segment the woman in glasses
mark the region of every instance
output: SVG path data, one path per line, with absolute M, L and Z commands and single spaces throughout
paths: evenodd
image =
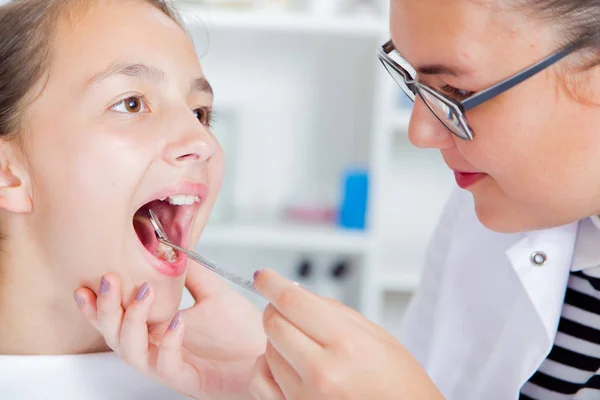
M 391 0 L 391 41 L 382 46 L 379 56 L 386 70 L 415 103 L 408 135 L 415 146 L 439 149 L 460 188 L 451 198 L 431 246 L 421 286 L 410 307 L 405 322 L 404 346 L 378 327 L 342 305 L 318 297 L 266 270 L 256 275 L 256 286 L 271 302 L 263 315 L 267 340 L 266 353 L 258 359 L 248 388 L 256 399 L 447 399 L 474 400 L 600 398 L 600 224 L 597 216 L 600 212 L 600 0 Z M 166 333 L 160 346 L 169 368 L 139 364 L 174 388 L 179 387 L 186 360 L 181 355 L 181 334 Z M 127 320 L 145 322 L 133 309 Z M 189 317 L 186 324 L 197 324 Z M 138 359 L 128 352 L 127 359 Z

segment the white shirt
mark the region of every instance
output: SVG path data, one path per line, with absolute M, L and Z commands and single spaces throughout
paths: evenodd
M 571 271 L 580 271 L 585 269 L 589 269 L 586 274 L 600 278 L 600 274 L 597 273 L 598 269 L 596 267 L 600 266 L 600 217 L 594 216 L 587 219 L 580 221 L 574 255 L 572 263 Z
M 589 247 L 597 250 L 598 242 L 585 232 L 599 233 L 593 226 L 598 220 L 589 218 L 556 228 L 515 234 L 502 234 L 493 232 L 483 226 L 477 219 L 471 193 L 456 189 L 448 203 L 429 249 L 428 257 L 420 285 L 407 311 L 403 325 L 403 343 L 422 365 L 448 400 L 514 400 L 518 398 L 521 387 L 538 369 L 553 346 L 571 271 L 595 264 L 598 253 L 581 250 Z
M 114 353 L 54 356 L 0 356 L 0 399 L 5 400 L 160 400 L 182 400 L 187 398 L 168 389 L 150 378 L 143 376 L 125 363 Z

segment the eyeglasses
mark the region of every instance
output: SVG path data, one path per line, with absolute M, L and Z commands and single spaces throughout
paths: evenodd
M 414 102 L 417 94 L 442 124 L 455 135 L 464 140 L 471 140 L 474 136 L 473 131 L 469 125 L 465 115 L 466 112 L 499 95 L 554 64 L 563 58 L 587 44 L 589 37 L 585 36 L 580 38 L 539 62 L 512 76 L 486 89 L 476 93 L 461 101 L 451 98 L 428 85 L 419 81 L 396 61 L 392 58 L 391 54 L 399 58 L 400 62 L 408 64 L 400 55 L 395 48 L 391 40 L 384 44 L 378 51 L 378 58 L 391 76 L 409 98 Z

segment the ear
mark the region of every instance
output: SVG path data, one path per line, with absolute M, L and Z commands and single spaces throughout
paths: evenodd
M 29 175 L 27 171 L 24 153 L 19 146 L 17 141 L 0 140 L 0 208 L 15 213 L 32 213 L 33 207 Z

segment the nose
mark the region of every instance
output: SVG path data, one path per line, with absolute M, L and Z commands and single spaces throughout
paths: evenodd
M 186 167 L 192 164 L 202 164 L 208 162 L 217 150 L 218 145 L 216 140 L 210 131 L 209 127 L 205 126 L 197 119 L 193 113 L 188 111 L 187 115 L 178 117 L 179 124 L 172 125 L 173 129 L 170 139 L 164 149 L 163 156 L 163 160 L 169 164 L 178 167 Z
M 408 131 L 409 139 L 413 145 L 419 148 L 430 148 L 445 149 L 454 146 L 454 136 L 437 118 L 419 96 L 416 97 L 412 113 Z

